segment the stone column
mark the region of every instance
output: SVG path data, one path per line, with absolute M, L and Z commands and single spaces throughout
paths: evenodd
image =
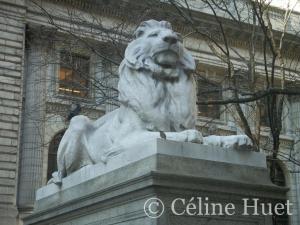
M 96 82 L 96 87 L 94 91 L 95 92 L 94 96 L 97 101 L 97 105 L 102 105 L 106 113 L 113 111 L 114 109 L 118 108 L 117 104 L 118 94 L 117 89 L 119 77 L 118 79 L 118 67 L 109 62 L 105 61 L 98 56 L 91 56 L 91 62 L 90 67 L 91 69 L 90 74 L 92 78 L 92 82 Z
M 294 180 L 293 189 L 293 193 L 295 204 L 294 209 L 293 218 L 295 221 L 295 222 L 291 224 L 300 224 L 300 183 L 300 179 L 299 166 L 294 164 L 294 170 L 298 172 L 292 174 L 293 178 L 294 176 L 293 182 Z M 300 161 L 300 140 L 299 142 L 300 137 L 298 135 L 299 135 L 299 131 L 296 133 L 298 138 L 298 139 L 294 140 L 297 141 L 297 142 L 294 147 L 296 154 L 296 160 Z M 300 102 L 298 102 L 298 124 L 299 126 L 300 114 Z M 298 128 L 299 130 L 299 127 Z
M 18 199 L 18 205 L 20 210 L 24 213 L 29 213 L 32 211 L 35 199 L 35 191 L 42 186 L 42 150 L 44 135 L 44 133 L 45 98 L 46 64 L 43 60 L 41 48 L 35 44 L 31 44 L 30 48 L 26 52 L 26 69 L 24 83 L 25 88 L 24 97 L 24 106 L 22 116 L 22 132 L 21 143 L 20 166 L 19 178 Z
M 294 96 L 289 99 L 290 100 L 289 105 L 289 113 L 288 115 L 291 123 L 289 128 L 294 134 L 295 140 L 294 151 L 294 155 L 299 162 L 300 158 L 300 155 L 299 157 L 300 151 L 300 136 L 299 138 L 300 130 L 300 100 L 299 96 Z M 292 170 L 296 172 L 290 174 L 291 178 L 291 185 L 289 193 L 294 205 L 293 208 L 293 214 L 291 217 L 291 223 L 292 225 L 300 223 L 300 191 L 299 187 L 300 183 L 300 173 L 298 173 L 300 167 L 294 164 L 292 166 Z
M 296 191 L 295 189 L 296 194 L 295 192 L 296 200 L 296 204 L 297 204 L 294 209 L 294 217 L 297 221 L 296 220 L 294 224 L 299 224 L 300 222 L 300 212 L 299 214 L 300 210 L 300 191 L 299 187 L 300 183 L 300 175 L 299 173 L 295 173 L 295 185 Z
M 293 122 L 292 118 L 293 114 L 292 103 L 290 99 L 286 97 L 285 98 L 283 108 L 282 119 L 282 123 L 283 127 L 282 132 L 288 135 L 292 135 L 293 133 Z
M 300 98 L 299 96 L 295 96 L 291 98 L 290 99 L 290 107 L 289 111 L 291 115 L 290 114 L 290 118 L 292 122 L 292 130 L 297 133 L 297 131 L 299 136 L 300 126 Z
M 18 171 L 18 163 L 20 128 L 20 121 L 22 102 L 22 89 L 23 69 L 24 51 L 25 23 L 24 16 L 26 12 L 25 4 L 23 0 L 9 1 L 11 0 L 1 0 L 0 3 L 0 97 L 0 170 L 0 224 L 11 225 L 16 225 L 17 223 L 18 212 L 16 204 L 17 183 Z
M 290 176 L 290 182 L 289 187 L 290 189 L 288 193 L 288 198 L 292 203 L 293 204 L 292 211 L 292 215 L 289 217 L 291 225 L 295 225 L 300 223 L 300 216 L 299 212 L 300 208 L 300 201 L 299 203 L 300 197 L 300 192 L 299 188 L 300 182 L 300 174 L 296 172 L 297 173 L 294 172 L 289 174 Z M 289 163 L 292 171 L 299 171 L 298 166 L 292 163 Z
M 224 113 L 222 113 L 221 117 L 222 117 L 221 119 L 227 123 L 227 127 L 228 126 L 233 130 L 237 131 L 236 119 L 235 118 L 237 117 L 236 110 L 233 104 L 229 104 L 226 106 L 227 110 L 226 109 Z M 223 99 L 229 99 L 233 97 L 233 95 L 232 91 L 227 90 L 222 92 Z M 225 89 L 230 86 L 229 82 L 228 81 L 224 81 L 222 86 L 223 86 L 224 90 Z

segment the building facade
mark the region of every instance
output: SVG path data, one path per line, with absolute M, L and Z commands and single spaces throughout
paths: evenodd
M 56 167 L 56 153 L 58 145 L 71 117 L 80 113 L 95 119 L 118 106 L 117 97 L 118 65 L 122 59 L 122 55 L 127 42 L 133 37 L 129 36 L 139 22 L 150 18 L 169 20 L 180 33 L 189 34 L 189 30 L 184 25 L 184 21 L 174 17 L 174 10 L 172 11 L 169 4 L 163 4 L 150 7 L 149 3 L 144 2 L 92 0 L 86 1 L 67 0 L 39 1 L 13 0 L 15 1 L 0 0 L 0 7 L 0 201 L 0 224 L 22 224 L 22 218 L 33 211 L 36 190 L 47 183 Z M 287 197 L 293 204 L 293 215 L 288 218 L 289 224 L 296 225 L 300 223 L 300 170 L 298 161 L 300 149 L 299 135 L 300 127 L 300 96 L 293 96 L 288 99 L 284 109 L 287 113 L 283 120 L 283 128 L 278 165 L 278 184 L 289 188 Z M 199 89 L 225 89 L 226 84 L 222 83 L 222 78 L 226 72 L 226 68 L 222 62 L 209 51 L 209 47 L 201 37 L 186 35 L 185 44 L 197 61 L 197 73 L 202 77 L 197 80 Z M 205 134 L 217 133 L 224 135 L 236 134 L 241 132 L 230 109 L 222 105 L 200 105 L 197 127 Z M 236 33 L 231 41 L 237 51 L 244 52 L 246 45 L 243 34 Z M 263 125 L 261 133 L 262 148 L 267 150 L 270 144 L 269 130 L 267 124 Z M 212 93 L 200 95 L 199 99 L 213 99 L 228 95 L 225 91 L 216 91 Z M 207 12 L 197 12 L 203 15 L 203 24 L 211 27 Z M 251 106 L 244 106 L 244 110 L 250 110 Z

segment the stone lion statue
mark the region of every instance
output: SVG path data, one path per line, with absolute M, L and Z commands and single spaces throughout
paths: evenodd
M 219 136 L 202 137 L 201 133 L 195 129 L 197 115 L 195 82 L 191 73 L 195 68 L 195 62 L 190 52 L 184 48 L 180 35 L 173 31 L 169 22 L 150 20 L 141 24 L 134 33 L 135 38 L 128 46 L 125 52 L 125 57 L 119 68 L 119 80 L 118 84 L 120 107 L 95 121 L 92 121 L 86 117 L 81 115 L 72 118 L 59 146 L 57 160 L 58 172 L 54 173 L 52 182 L 59 183 L 62 178 L 84 166 L 97 163 L 105 163 L 116 154 L 120 154 L 124 148 L 141 141 L 162 138 L 183 142 L 192 142 L 217 145 L 227 147 L 233 147 L 239 145 L 248 145 L 252 142 L 244 135 L 223 137 Z

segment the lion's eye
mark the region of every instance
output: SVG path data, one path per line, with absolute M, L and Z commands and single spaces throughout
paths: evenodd
M 144 33 L 144 31 L 140 30 L 138 30 L 135 35 L 137 39 L 138 38 L 141 37 Z
M 147 36 L 149 37 L 157 37 L 158 35 L 158 33 L 154 32 L 156 33 L 152 33 Z

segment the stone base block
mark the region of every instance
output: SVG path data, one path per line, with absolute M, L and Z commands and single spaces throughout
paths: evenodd
M 240 151 L 200 145 L 191 143 L 182 143 L 157 139 L 157 140 L 138 144 L 111 159 L 106 165 L 102 164 L 85 167 L 65 178 L 61 187 L 51 184 L 37 190 L 35 212 L 24 220 L 26 225 L 42 225 L 46 224 L 65 225 L 69 224 L 76 225 L 116 224 L 129 225 L 149 225 L 159 224 L 163 225 L 202 224 L 215 225 L 219 224 L 232 225 L 272 225 L 272 216 L 264 216 L 259 206 L 257 216 L 251 210 L 247 211 L 249 215 L 243 215 L 245 204 L 243 199 L 249 199 L 247 205 L 254 205 L 253 199 L 259 199 L 258 203 L 269 203 L 274 204 L 285 201 L 286 189 L 275 186 L 270 182 L 267 169 L 265 156 L 259 153 L 246 151 Z M 232 215 L 228 215 L 225 211 L 225 206 L 230 203 L 235 207 L 229 211 Z M 224 213 L 220 215 L 220 208 L 216 208 L 214 216 L 211 206 L 218 203 Z M 208 213 L 204 210 L 208 204 Z

